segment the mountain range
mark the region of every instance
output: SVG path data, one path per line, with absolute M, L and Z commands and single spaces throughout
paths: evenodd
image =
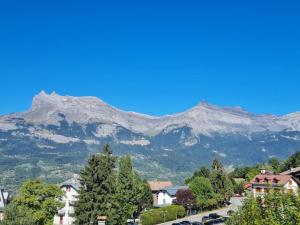
M 0 116 L 0 168 L 4 175 L 0 179 L 0 185 L 14 190 L 19 183 L 26 179 L 33 178 L 39 178 L 54 182 L 59 182 L 71 176 L 72 173 L 78 173 L 91 153 L 100 152 L 104 143 L 109 143 L 117 155 L 131 154 L 136 168 L 147 179 L 171 179 L 174 183 L 179 183 L 201 165 L 207 165 L 215 155 L 220 158 L 227 167 L 232 167 L 262 162 L 271 157 L 285 158 L 300 148 L 300 111 L 280 116 L 268 114 L 256 114 L 248 112 L 239 107 L 219 107 L 202 101 L 196 106 L 181 113 L 156 117 L 138 113 L 120 110 L 95 97 L 82 97 L 62 96 L 55 93 L 48 94 L 42 91 L 33 98 L 32 107 L 28 111 Z

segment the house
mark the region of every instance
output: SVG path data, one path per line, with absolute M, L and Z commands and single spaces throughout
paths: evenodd
M 60 187 L 64 192 L 65 193 L 63 197 L 62 196 L 62 201 L 64 205 L 64 207 L 58 210 L 57 214 L 54 217 L 54 225 L 69 225 L 73 224 L 75 219 L 74 216 L 74 204 L 77 199 L 77 197 L 79 194 L 80 183 L 78 179 L 78 175 L 74 175 L 72 179 L 68 180 L 60 185 Z
M 158 204 L 158 194 L 160 191 L 161 190 L 166 188 L 169 187 L 173 186 L 172 182 L 170 181 L 149 181 L 148 183 L 150 187 L 152 193 L 153 199 L 153 206 L 159 205 Z
M 288 170 L 281 173 L 279 174 L 284 175 L 292 175 L 295 180 L 296 180 L 299 185 L 300 183 L 300 167 L 295 167 L 297 168 L 292 168 Z
M 296 192 L 298 189 L 298 185 L 297 183 L 291 175 L 277 175 L 259 174 L 254 177 L 250 182 L 253 196 L 255 197 L 259 196 L 263 196 L 264 194 L 269 192 L 271 190 L 277 191 L 278 190 L 284 190 L 290 192 Z
M 4 213 L 4 209 L 8 203 L 9 199 L 9 193 L 3 189 L 0 189 L 0 221 L 3 220 Z
M 168 187 L 160 190 L 157 195 L 157 205 L 155 206 L 161 207 L 159 206 L 171 205 L 176 199 L 176 195 L 177 191 L 182 189 L 185 190 L 189 188 L 186 186 L 171 186 L 173 187 Z

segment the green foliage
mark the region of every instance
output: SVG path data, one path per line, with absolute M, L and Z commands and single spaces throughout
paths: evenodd
M 162 208 L 154 209 L 147 211 L 143 212 L 141 216 L 141 221 L 143 225 L 153 225 L 165 222 L 174 220 L 178 218 L 181 218 L 185 216 L 185 211 L 184 207 L 177 205 L 170 205 L 172 206 L 167 206 Z
M 193 194 L 196 199 L 196 203 L 198 208 L 202 210 L 217 208 L 223 205 L 233 194 L 233 185 L 231 180 L 228 176 L 224 169 L 224 168 L 220 160 L 216 158 L 212 161 L 211 170 L 210 170 L 205 167 L 201 167 L 198 171 L 196 171 L 192 177 L 187 180 L 189 187 Z
M 207 167 L 203 166 L 201 167 L 200 168 L 200 169 L 195 171 L 192 176 L 192 177 L 187 178 L 185 181 L 186 185 L 187 184 L 191 181 L 196 177 L 200 176 L 202 177 L 206 177 L 206 178 L 210 176 L 210 171 Z
M 58 209 L 58 208 L 62 207 L 62 203 L 60 203 L 58 199 L 62 197 L 63 193 L 56 185 L 46 184 L 40 181 L 37 180 L 33 181 L 28 181 L 23 184 L 20 189 L 18 195 L 14 198 L 12 202 L 5 210 L 5 219 L 3 222 L 4 225 L 40 225 L 48 225 L 53 224 L 53 218 Z
M 270 165 L 272 170 L 273 170 L 275 174 L 279 174 L 281 171 L 281 166 L 280 162 L 277 158 L 273 157 L 268 160 L 268 164 Z
M 244 191 L 244 179 L 240 180 L 234 179 L 232 179 L 233 188 L 233 192 L 235 193 L 242 194 Z
M 208 178 L 200 177 L 196 177 L 196 178 L 192 180 L 189 184 L 189 188 L 195 197 L 197 206 L 202 210 L 207 209 L 211 209 L 217 206 L 218 206 L 220 199 L 220 195 L 216 194 L 214 191 L 209 179 Z
M 283 163 L 282 168 L 283 172 L 284 170 L 288 170 L 288 169 L 300 166 L 300 151 L 297 152 L 292 155 Z
M 292 193 L 276 192 L 272 192 L 272 193 L 265 195 L 264 199 L 252 197 L 248 199 L 246 199 L 242 207 L 235 213 L 232 216 L 225 224 L 232 225 L 279 225 L 283 224 L 286 225 L 300 225 L 300 196 Z
M 211 165 L 212 170 L 215 171 L 223 171 L 224 169 L 224 168 L 220 160 L 216 157 L 215 157 Z
M 96 217 L 99 215 L 103 215 L 108 216 L 108 224 L 117 224 L 116 222 L 117 218 L 115 218 L 115 209 L 118 208 L 118 205 L 116 193 L 116 174 L 115 169 L 116 157 L 112 156 L 112 153 L 108 145 L 105 145 L 103 149 L 103 155 L 92 155 L 88 161 L 85 167 L 81 170 L 80 175 L 80 181 L 81 187 L 79 191 L 79 196 L 78 200 L 75 205 L 76 224 L 97 224 Z
M 227 175 L 223 170 L 213 170 L 210 175 L 210 180 L 215 193 L 222 195 L 224 200 L 229 200 L 231 196 L 232 198 L 233 192 L 233 186 L 231 181 Z
M 136 203 L 135 194 L 135 182 L 134 177 L 133 168 L 131 160 L 129 156 L 125 156 L 120 159 L 119 166 L 118 184 L 117 188 L 117 192 L 120 206 L 121 206 L 118 210 L 118 214 L 120 218 L 120 223 L 122 224 L 126 224 L 127 219 L 132 217 L 133 213 L 137 211 L 138 207 Z
M 148 180 L 142 180 L 135 171 L 134 173 L 134 195 L 135 205 L 137 205 L 138 209 L 137 213 L 138 212 L 141 212 L 142 210 L 151 208 L 153 204 L 153 198 L 149 184 L 147 181 Z
M 150 188 L 147 182 L 139 178 L 138 174 L 134 172 L 132 162 L 129 156 L 122 157 L 119 162 L 119 172 L 117 175 L 115 168 L 117 158 L 113 156 L 108 144 L 103 147 L 103 155 L 93 155 L 82 170 L 80 174 L 80 179 L 81 187 L 79 191 L 79 196 L 78 200 L 75 204 L 76 224 L 97 224 L 96 217 L 99 216 L 107 216 L 108 218 L 107 225 L 126 225 L 127 219 L 135 217 L 140 211 L 148 207 L 152 204 L 152 197 Z

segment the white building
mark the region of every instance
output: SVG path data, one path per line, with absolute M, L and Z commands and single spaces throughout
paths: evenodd
M 178 190 L 183 189 L 185 190 L 189 188 L 186 186 L 174 186 L 172 187 L 168 187 L 160 190 L 157 195 L 157 206 L 161 206 L 170 205 L 173 203 L 176 198 L 176 194 Z
M 265 194 L 270 192 L 270 190 L 278 191 L 279 190 L 283 190 L 287 192 L 290 192 L 297 193 L 298 189 L 298 185 L 297 183 L 291 175 L 275 175 L 259 174 L 253 178 L 251 182 L 252 192 L 254 196 L 255 197 L 262 196 Z
M 4 213 L 4 209 L 8 203 L 9 196 L 8 192 L 4 191 L 4 189 L 0 189 L 0 221 L 3 220 Z
M 79 189 L 80 185 L 78 178 L 78 175 L 73 175 L 75 176 L 71 179 L 65 182 L 60 185 L 61 189 L 65 192 L 64 196 L 62 198 L 62 202 L 64 203 L 64 207 L 62 209 L 58 210 L 57 214 L 54 217 L 54 225 L 69 225 L 73 224 L 75 219 L 74 216 L 74 204 L 77 199 Z

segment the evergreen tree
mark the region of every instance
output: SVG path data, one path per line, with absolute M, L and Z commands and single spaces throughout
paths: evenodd
M 120 159 L 119 166 L 118 185 L 117 192 L 119 200 L 119 203 L 121 206 L 118 211 L 118 214 L 120 218 L 120 224 L 126 224 L 128 218 L 131 218 L 138 208 L 136 203 L 135 200 L 135 189 L 136 189 L 134 181 L 134 175 L 132 163 L 130 157 L 131 156 L 125 156 Z
M 292 155 L 286 160 L 282 166 L 282 170 L 284 171 L 285 170 L 289 170 L 290 168 L 294 168 L 300 166 L 300 151 L 297 152 Z
M 97 224 L 96 220 L 97 216 L 107 216 L 108 218 L 107 224 L 112 225 L 117 224 L 115 210 L 119 206 L 116 198 L 116 176 L 115 167 L 116 159 L 113 155 L 108 144 L 103 147 L 103 155 L 92 155 L 88 161 L 86 166 L 81 170 L 80 175 L 80 181 L 81 187 L 80 187 L 78 200 L 75 205 L 76 224 L 80 225 L 89 224 Z
M 137 211 L 135 214 L 136 217 L 136 214 L 147 208 L 148 209 L 152 207 L 153 205 L 153 198 L 151 190 L 147 180 L 143 180 L 139 177 L 138 173 L 134 172 L 134 197 L 135 205 L 137 205 Z
M 213 171 L 215 170 L 219 171 L 223 171 L 224 169 L 223 165 L 220 160 L 216 157 L 215 157 L 212 163 L 211 167 Z
M 214 190 L 214 192 L 219 194 L 223 196 L 224 200 L 229 200 L 230 198 L 233 194 L 233 185 L 230 179 L 224 170 L 224 168 L 221 162 L 216 158 L 215 158 L 212 163 L 212 170 L 210 174 L 210 181 Z
M 200 168 L 200 169 L 194 172 L 192 176 L 192 177 L 187 178 L 185 181 L 186 185 L 187 184 L 191 181 L 196 177 L 200 176 L 203 177 L 208 178 L 210 174 L 210 170 L 207 167 L 203 166 L 201 167 Z

